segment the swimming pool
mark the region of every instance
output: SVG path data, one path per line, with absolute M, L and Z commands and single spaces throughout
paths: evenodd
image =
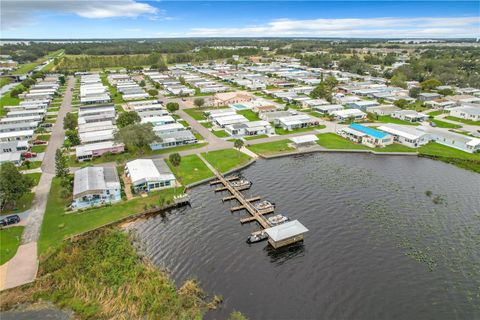
M 238 111 L 241 110 L 245 110 L 250 109 L 250 107 L 246 105 L 237 103 L 238 104 L 232 104 L 231 107 L 232 108 Z

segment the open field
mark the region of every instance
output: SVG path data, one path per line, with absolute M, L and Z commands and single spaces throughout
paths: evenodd
M 209 178 L 213 176 L 213 174 L 208 168 L 202 160 L 196 155 L 190 155 L 188 156 L 182 157 L 180 165 L 177 167 L 173 166 L 167 158 L 166 162 L 174 174 L 183 186 Z
M 277 141 L 264 143 L 252 145 L 247 145 L 247 148 L 253 152 L 260 155 L 270 155 L 287 152 L 294 151 L 295 149 L 287 145 L 292 142 L 290 142 L 290 141 L 286 139 L 287 140 L 283 140 Z
M 226 172 L 230 170 L 243 165 L 247 163 L 251 158 L 247 155 L 235 149 L 225 149 L 223 150 L 213 151 L 206 153 L 202 153 L 202 156 L 216 169 L 221 172 Z
M 242 111 L 237 111 L 238 114 L 242 115 L 250 121 L 257 121 L 261 120 L 256 113 L 251 110 L 240 110 Z
M 404 125 L 419 126 L 420 124 L 418 123 L 397 119 L 390 116 L 378 116 L 378 118 L 374 121 L 384 123 L 390 123 Z
M 430 121 L 434 123 L 438 128 L 452 128 L 454 129 L 463 127 L 460 125 L 458 125 L 443 121 L 436 119 L 431 119 Z

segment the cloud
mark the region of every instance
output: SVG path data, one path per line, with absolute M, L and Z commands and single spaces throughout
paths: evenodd
M 105 0 L 101 1 L 81 0 L 3 0 L 0 2 L 1 10 L 1 26 L 2 30 L 13 29 L 29 24 L 35 23 L 34 18 L 36 14 L 46 13 L 75 14 L 81 17 L 92 19 L 96 19 L 122 17 L 137 17 L 141 15 L 148 15 L 152 17 L 159 15 L 164 15 L 165 13 L 146 3 L 142 3 L 134 0 Z
M 479 16 L 475 17 L 460 17 L 438 18 L 427 17 L 411 18 L 400 18 L 390 17 L 363 19 L 356 18 L 340 19 L 319 19 L 303 20 L 277 19 L 263 25 L 250 26 L 231 28 L 193 28 L 185 35 L 195 37 L 260 37 L 264 36 L 283 37 L 297 36 L 314 37 L 361 37 L 376 38 L 399 37 L 434 37 L 438 38 L 457 37 L 477 37 L 480 33 Z

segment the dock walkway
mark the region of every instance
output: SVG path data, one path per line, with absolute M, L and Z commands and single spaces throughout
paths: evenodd
M 265 229 L 272 227 L 271 223 L 263 216 L 274 212 L 273 208 L 262 210 L 257 210 L 251 202 L 259 200 L 261 198 L 256 197 L 248 199 L 238 190 L 231 185 L 230 181 L 235 180 L 236 177 L 230 178 L 226 178 L 219 172 L 199 154 L 199 157 L 216 176 L 218 180 L 214 181 L 212 184 L 218 183 L 219 184 L 223 184 L 224 188 L 219 188 L 216 190 L 225 190 L 230 192 L 231 196 L 225 198 L 222 200 L 231 200 L 235 199 L 242 205 L 231 209 L 238 210 L 244 209 L 252 216 L 250 217 L 244 218 L 240 221 L 243 223 L 255 221 L 257 222 Z

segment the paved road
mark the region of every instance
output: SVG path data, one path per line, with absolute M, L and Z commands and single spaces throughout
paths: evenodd
M 0 290 L 11 288 L 31 282 L 35 279 L 38 267 L 37 250 L 37 244 L 45 211 L 52 180 L 55 173 L 55 153 L 56 149 L 62 146 L 64 139 L 63 121 L 65 116 L 71 109 L 72 94 L 71 90 L 74 86 L 75 82 L 73 77 L 69 77 L 66 92 L 62 102 L 56 123 L 53 128 L 52 135 L 48 144 L 42 166 L 42 174 L 38 186 L 36 187 L 35 196 L 26 223 L 25 229 L 22 236 L 22 242 L 15 256 L 7 263 L 4 281 L 0 281 Z
M 435 117 L 435 118 L 445 122 L 462 126 L 463 127 L 458 129 L 464 130 L 476 135 L 479 133 L 480 127 L 480 126 L 474 125 L 470 125 L 463 123 L 455 121 L 454 121 L 444 118 L 450 115 L 445 113 L 440 115 Z

